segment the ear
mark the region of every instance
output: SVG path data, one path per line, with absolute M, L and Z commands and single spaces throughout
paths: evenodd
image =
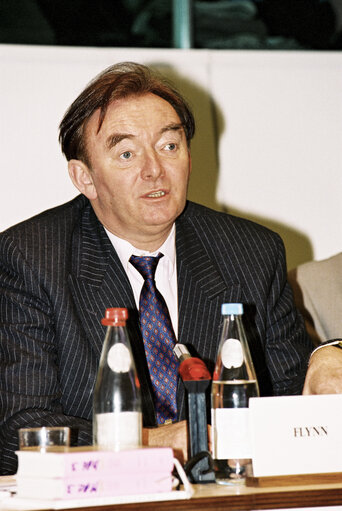
M 73 159 L 68 162 L 68 167 L 69 175 L 72 181 L 76 188 L 90 200 L 94 200 L 97 198 L 97 194 L 95 186 L 93 181 L 93 177 L 91 172 L 87 165 L 79 160 Z

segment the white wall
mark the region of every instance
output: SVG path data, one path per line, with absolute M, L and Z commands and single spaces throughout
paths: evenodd
M 280 232 L 286 243 L 289 267 L 313 258 L 320 259 L 342 250 L 342 179 L 341 175 L 342 119 L 342 53 L 304 52 L 114 49 L 104 49 L 0 45 L 0 134 L 2 191 L 0 209 L 0 230 L 43 210 L 68 200 L 77 193 L 68 179 L 66 164 L 57 143 L 58 125 L 65 110 L 90 79 L 107 66 L 123 60 L 134 60 L 159 67 L 170 77 L 187 97 L 194 108 L 198 129 L 193 146 L 193 172 L 190 188 L 190 198 L 219 209 L 224 209 L 256 220 Z
M 218 201 L 227 204 L 237 212 L 272 227 L 282 235 L 287 248 L 289 266 L 294 266 L 304 260 L 324 258 L 342 250 L 342 53 L 314 52 L 233 52 L 226 54 L 217 52 L 213 55 L 212 80 L 211 91 L 219 106 L 224 105 L 223 117 L 225 126 L 220 137 L 220 176 L 217 191 Z

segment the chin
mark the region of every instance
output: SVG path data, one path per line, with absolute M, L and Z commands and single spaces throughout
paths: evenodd
M 173 224 L 173 223 L 179 215 L 180 214 L 177 210 L 177 212 L 173 211 L 172 213 L 168 212 L 163 214 L 161 213 L 160 212 L 154 215 L 147 215 L 146 218 L 146 222 L 150 224 L 151 225 L 156 225 Z
M 171 222 L 172 223 L 179 214 L 174 208 L 171 212 L 169 209 L 162 209 L 156 208 L 153 210 L 145 211 L 141 218 L 142 218 L 147 225 L 161 225 L 166 224 Z

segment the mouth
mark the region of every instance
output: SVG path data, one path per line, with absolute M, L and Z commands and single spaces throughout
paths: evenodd
M 152 192 L 148 194 L 146 194 L 146 197 L 151 198 L 158 198 L 162 197 L 166 195 L 166 192 L 164 191 L 159 190 L 159 191 Z

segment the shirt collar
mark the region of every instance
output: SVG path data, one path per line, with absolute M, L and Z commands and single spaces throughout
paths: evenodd
M 128 272 L 129 262 L 130 255 L 144 256 L 148 255 L 153 256 L 157 255 L 160 251 L 165 256 L 160 260 L 164 263 L 168 262 L 169 276 L 171 277 L 175 268 L 176 260 L 175 235 L 175 224 L 173 224 L 172 228 L 167 238 L 160 248 L 153 252 L 143 251 L 135 247 L 126 240 L 120 238 L 109 231 L 105 227 L 105 230 L 126 272 Z

